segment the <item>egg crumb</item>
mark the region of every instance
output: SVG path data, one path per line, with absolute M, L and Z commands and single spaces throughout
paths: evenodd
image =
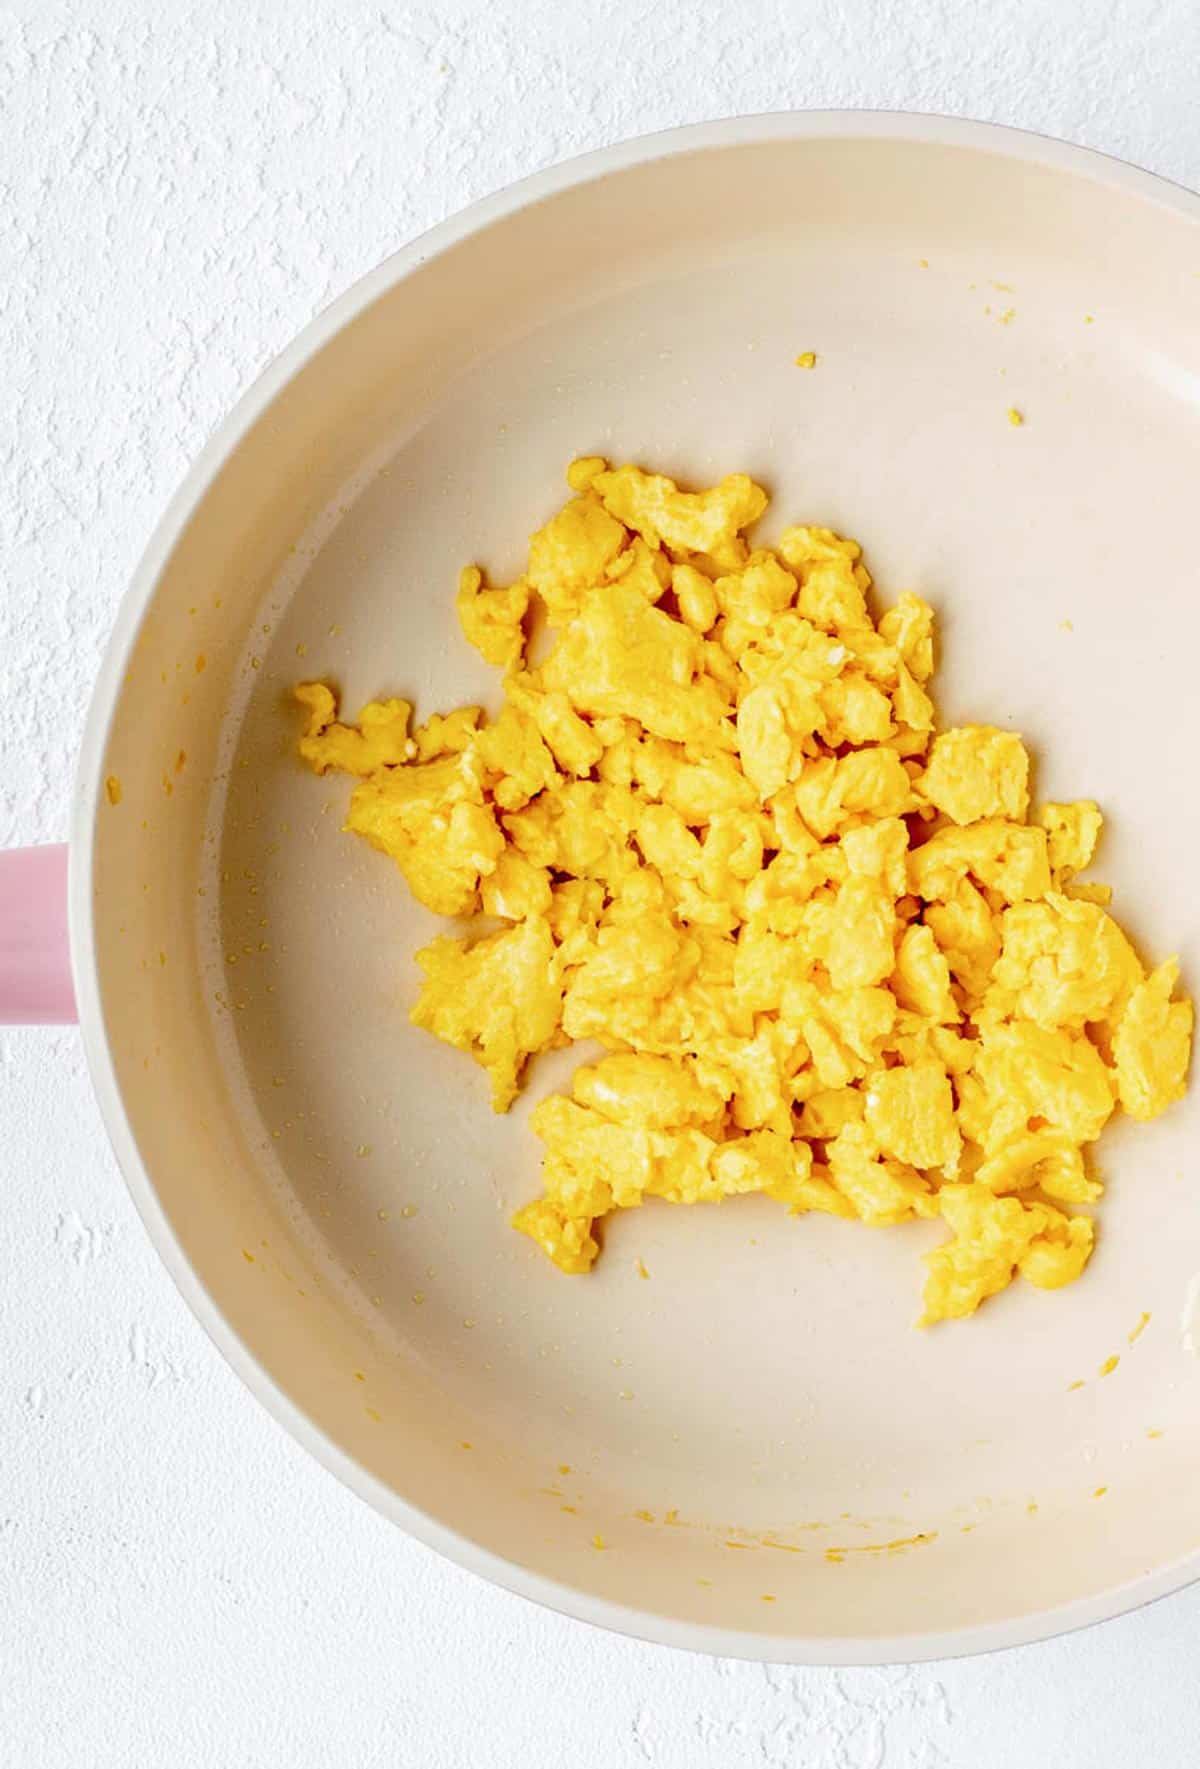
M 800 353 L 795 359 L 795 366 L 804 369 L 811 369 L 815 367 L 817 360 L 817 354 L 811 350 Z
M 329 683 L 300 683 L 303 760 L 353 777 L 346 827 L 392 859 L 423 906 L 445 917 L 487 916 L 487 930 L 444 934 L 422 949 L 413 1023 L 470 1055 L 488 1075 L 494 1110 L 508 1111 L 536 1053 L 583 1040 L 602 1049 L 529 1118 L 544 1147 L 541 1193 L 513 1221 L 565 1274 L 585 1274 L 599 1255 L 601 1223 L 649 1200 L 698 1205 L 759 1192 L 797 1215 L 813 1211 L 874 1226 L 939 1219 L 951 1236 L 929 1254 L 921 1325 L 968 1316 L 1019 1275 L 1041 1290 L 1073 1283 L 1090 1259 L 1100 1186 L 1088 1153 L 1119 1104 L 1135 1120 L 1157 1116 L 1185 1090 L 1194 1015 L 1172 958 L 1148 974 L 1097 886 L 1075 882 L 1098 843 L 1103 817 L 1092 801 L 1033 805 L 1028 754 L 1020 736 L 980 722 L 939 730 L 932 696 L 934 610 L 911 591 L 877 614 L 859 544 L 822 526 L 786 526 L 773 549 L 746 538 L 769 500 L 745 473 L 693 493 L 666 476 L 595 455 L 570 464 L 571 499 L 531 538 L 525 573 L 505 587 L 466 567 L 456 607 L 466 637 L 502 674 L 503 704 L 495 716 L 468 705 L 413 728 L 409 701 L 376 700 L 345 724 Z M 535 611 L 551 642 L 538 663 L 525 649 Z
M 1007 414 L 1009 423 L 1014 427 L 1020 427 L 1024 425 L 1025 421 L 1023 413 L 1016 407 L 1010 407 Z

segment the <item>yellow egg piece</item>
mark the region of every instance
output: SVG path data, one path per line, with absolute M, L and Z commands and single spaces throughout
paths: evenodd
M 968 825 L 991 817 L 1020 822 L 1028 806 L 1029 759 L 1020 737 L 987 726 L 967 726 L 942 733 L 933 740 L 928 766 L 919 786 L 924 798 L 958 825 Z
M 1146 1120 L 1155 1117 L 1185 1093 L 1194 1017 L 1190 1000 L 1171 1000 L 1180 975 L 1178 961 L 1172 958 L 1158 967 L 1144 982 L 1134 989 L 1118 1025 L 1114 1040 L 1118 1091 L 1123 1108 L 1134 1118 Z

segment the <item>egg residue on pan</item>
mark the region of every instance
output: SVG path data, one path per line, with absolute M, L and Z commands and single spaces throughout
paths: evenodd
M 531 538 L 525 574 L 501 588 L 472 565 L 461 577 L 457 610 L 466 637 L 504 676 L 499 715 L 466 705 L 411 730 L 408 701 L 374 701 L 344 725 L 331 687 L 310 681 L 295 690 L 309 715 L 299 751 L 319 774 L 334 768 L 356 777 L 346 826 L 395 860 L 419 902 L 444 917 L 490 916 L 494 931 L 440 936 L 417 955 L 426 977 L 411 1019 L 485 1068 L 497 1112 L 511 1106 L 532 1054 L 581 1039 L 598 1040 L 607 1053 L 534 1109 L 532 1125 L 544 1143 L 543 1192 L 513 1219 L 564 1273 L 586 1273 L 598 1254 L 597 1223 L 653 1197 L 687 1205 L 763 1192 L 795 1213 L 819 1211 L 877 1226 L 940 1217 L 950 1236 L 929 1255 L 922 1323 L 969 1315 L 1016 1276 L 1050 1289 L 1078 1278 L 1094 1246 L 1092 1145 L 1119 1104 L 1133 1119 L 1152 1119 L 1185 1092 L 1193 1019 L 1173 958 L 1147 973 L 1098 886 L 1074 881 L 1092 859 L 1103 821 L 1092 801 L 1030 806 L 1028 755 L 1019 736 L 981 723 L 939 731 L 929 689 L 933 666 L 933 610 L 910 592 L 874 619 L 859 545 L 820 526 L 786 527 L 773 550 L 743 538 L 767 506 L 765 491 L 741 473 L 694 494 L 662 476 L 589 456 L 568 469 L 573 498 Z M 554 642 L 536 667 L 526 657 L 527 625 L 536 604 Z

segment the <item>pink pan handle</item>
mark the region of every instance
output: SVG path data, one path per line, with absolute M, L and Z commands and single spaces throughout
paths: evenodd
M 72 1024 L 78 1019 L 70 966 L 67 908 L 67 846 L 63 845 L 0 851 L 0 1025 Z

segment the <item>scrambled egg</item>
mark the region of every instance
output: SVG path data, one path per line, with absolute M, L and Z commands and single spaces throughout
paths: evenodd
M 504 707 L 494 719 L 469 706 L 411 729 L 412 706 L 400 698 L 370 703 L 347 725 L 327 684 L 302 683 L 305 761 L 357 777 L 346 825 L 393 859 L 422 904 L 444 917 L 490 916 L 494 931 L 440 936 L 417 956 L 426 978 L 411 1019 L 474 1058 L 488 1073 L 495 1110 L 508 1110 L 534 1053 L 579 1039 L 597 1039 L 606 1053 L 532 1113 L 545 1149 L 542 1193 L 514 1221 L 564 1272 L 586 1273 L 599 1253 L 598 1223 L 651 1197 L 692 1205 L 760 1191 L 797 1213 L 815 1210 L 877 1226 L 937 1217 L 950 1234 L 929 1256 L 922 1322 L 967 1316 L 1019 1274 L 1042 1289 L 1073 1282 L 1090 1257 L 1098 1182 L 1089 1152 L 1118 1103 L 1133 1119 L 1153 1118 L 1185 1092 L 1193 1019 L 1172 959 L 1148 973 L 1106 906 L 1107 890 L 1073 881 L 1092 859 L 1103 821 L 1091 801 L 1030 807 L 1028 755 L 1019 736 L 983 724 L 935 731 L 932 609 L 911 593 L 873 619 L 859 546 L 821 527 L 787 527 L 773 551 L 743 537 L 768 504 L 762 489 L 740 473 L 693 494 L 666 477 L 589 456 L 570 465 L 571 500 L 531 539 L 525 575 L 498 588 L 474 565 L 462 573 L 456 606 L 465 636 L 503 675 Z M 550 629 L 543 661 L 526 654 L 533 617 Z

